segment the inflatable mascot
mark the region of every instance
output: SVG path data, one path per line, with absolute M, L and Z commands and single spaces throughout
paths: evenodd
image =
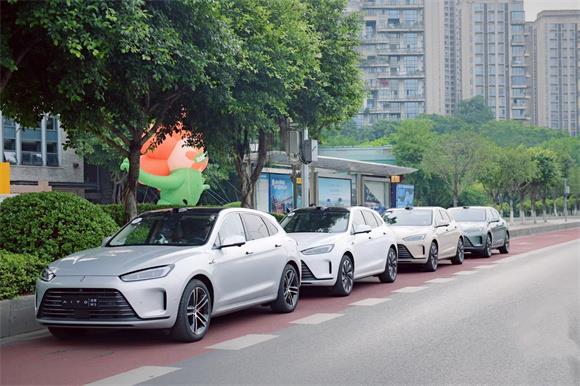
M 163 142 L 151 150 L 149 148 L 156 140 L 154 136 L 144 144 L 141 150 L 139 180 L 142 184 L 153 187 L 159 190 L 160 194 L 158 205 L 182 205 L 195 206 L 199 201 L 201 194 L 210 187 L 204 184 L 204 179 L 201 172 L 207 167 L 208 159 L 203 149 L 195 148 L 188 144 L 186 135 L 181 133 L 174 133 L 170 136 L 167 136 Z M 121 171 L 128 171 L 129 163 L 126 158 L 121 165 Z

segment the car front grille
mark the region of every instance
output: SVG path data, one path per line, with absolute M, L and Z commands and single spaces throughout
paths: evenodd
M 474 236 L 470 237 L 465 237 L 465 245 L 466 247 L 470 247 L 481 246 L 482 244 L 482 236 Z M 475 242 L 475 246 L 474 244 Z
M 38 311 L 38 318 L 45 320 L 66 321 L 134 321 L 140 319 L 122 294 L 118 291 L 114 289 L 72 288 L 60 288 L 58 289 L 49 289 L 45 293 Z M 84 308 L 77 308 L 69 304 L 71 299 L 90 299 L 91 306 Z
M 397 244 L 398 252 L 398 258 L 401 259 L 413 259 L 413 257 L 412 255 L 405 245 L 401 244 Z
M 313 273 L 312 272 L 306 264 L 302 260 L 301 265 L 302 277 L 302 281 L 308 281 L 317 280 Z

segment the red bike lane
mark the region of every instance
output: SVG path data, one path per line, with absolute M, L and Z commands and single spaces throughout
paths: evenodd
M 81 385 L 144 366 L 167 366 L 203 353 L 212 345 L 248 334 L 270 334 L 291 326 L 289 322 L 317 313 L 338 313 L 346 309 L 353 302 L 372 297 L 386 297 L 395 290 L 405 287 L 423 285 L 426 281 L 439 277 L 448 277 L 456 272 L 469 270 L 478 265 L 491 264 L 504 258 L 559 244 L 580 238 L 580 228 L 515 238 L 511 242 L 511 253 L 507 255 L 494 254 L 491 258 L 469 258 L 461 265 L 441 264 L 435 273 L 422 272 L 417 269 L 404 269 L 393 284 L 382 284 L 374 278 L 355 283 L 352 295 L 340 298 L 330 296 L 327 291 L 320 289 L 307 289 L 302 291 L 300 301 L 296 311 L 290 314 L 272 314 L 267 307 L 259 307 L 214 319 L 206 337 L 201 342 L 186 344 L 169 341 L 162 333 L 144 331 L 131 331 L 99 332 L 74 341 L 60 341 L 50 336 L 44 336 L 27 340 L 9 342 L 0 345 L 0 384 L 5 385 L 25 384 L 30 385 L 47 385 L 52 384 Z

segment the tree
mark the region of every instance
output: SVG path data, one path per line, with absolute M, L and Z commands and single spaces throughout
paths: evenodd
M 135 198 L 141 146 L 154 134 L 161 140 L 177 126 L 188 115 L 195 114 L 189 102 L 195 92 L 203 85 L 209 85 L 218 77 L 213 75 L 225 66 L 234 66 L 233 57 L 237 49 L 235 37 L 231 35 L 221 11 L 221 3 L 208 0 L 191 0 L 157 1 L 135 0 L 126 1 L 76 0 L 66 1 L 49 0 L 42 2 L 16 2 L 3 5 L 2 20 L 2 46 L 9 55 L 2 58 L 2 93 L 0 100 L 2 110 L 22 123 L 35 121 L 39 113 L 48 112 L 59 114 L 72 145 L 89 133 L 107 145 L 110 150 L 129 159 L 130 165 L 124 189 L 124 199 L 127 216 L 133 216 L 137 214 Z M 24 56 L 19 47 L 32 46 Z
M 452 193 L 453 206 L 458 206 L 459 202 L 459 197 L 465 187 L 475 180 L 476 172 L 483 157 L 485 143 L 482 139 L 470 132 L 464 131 L 451 134 L 445 134 L 437 137 L 433 147 L 425 155 L 421 163 L 421 168 L 429 175 L 433 174 L 439 176 L 446 184 Z
M 531 180 L 530 187 L 530 196 L 533 220 L 536 224 L 536 203 L 537 195 L 539 194 L 542 200 L 543 208 L 543 218 L 546 223 L 546 201 L 549 190 L 559 178 L 559 166 L 557 160 L 556 154 L 550 150 L 537 147 L 530 150 L 532 161 L 536 166 L 536 172 Z
M 494 119 L 493 113 L 487 105 L 483 96 L 476 96 L 470 99 L 461 101 L 458 106 L 457 116 L 462 119 L 467 123 L 472 126 L 477 127 L 485 123 Z
M 544 128 L 528 125 L 518 121 L 489 121 L 480 128 L 480 134 L 491 141 L 502 147 L 525 145 L 527 147 L 537 146 L 549 140 L 564 139 L 569 136 L 553 129 Z
M 485 191 L 495 204 L 500 205 L 502 196 L 506 193 L 506 182 L 504 179 L 504 166 L 505 155 L 503 149 L 490 143 L 487 152 L 484 162 L 481 162 L 476 172 L 477 178 L 481 183 Z

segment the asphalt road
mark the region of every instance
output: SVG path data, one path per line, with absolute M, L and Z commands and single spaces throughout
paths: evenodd
M 267 308 L 260 307 L 214 319 L 205 340 L 192 344 L 179 344 L 168 341 L 162 334 L 147 332 L 100 332 L 76 341 L 61 342 L 43 332 L 0 342 L 0 385 L 25 384 L 132 384 L 357 384 L 580 384 L 580 230 L 576 229 L 512 239 L 511 255 L 494 254 L 490 259 L 468 258 L 462 266 L 442 264 L 434 274 L 406 268 L 393 284 L 380 284 L 375 278 L 356 283 L 352 296 L 344 298 L 330 297 L 325 290 L 302 290 L 299 308 L 292 314 L 271 314 Z

